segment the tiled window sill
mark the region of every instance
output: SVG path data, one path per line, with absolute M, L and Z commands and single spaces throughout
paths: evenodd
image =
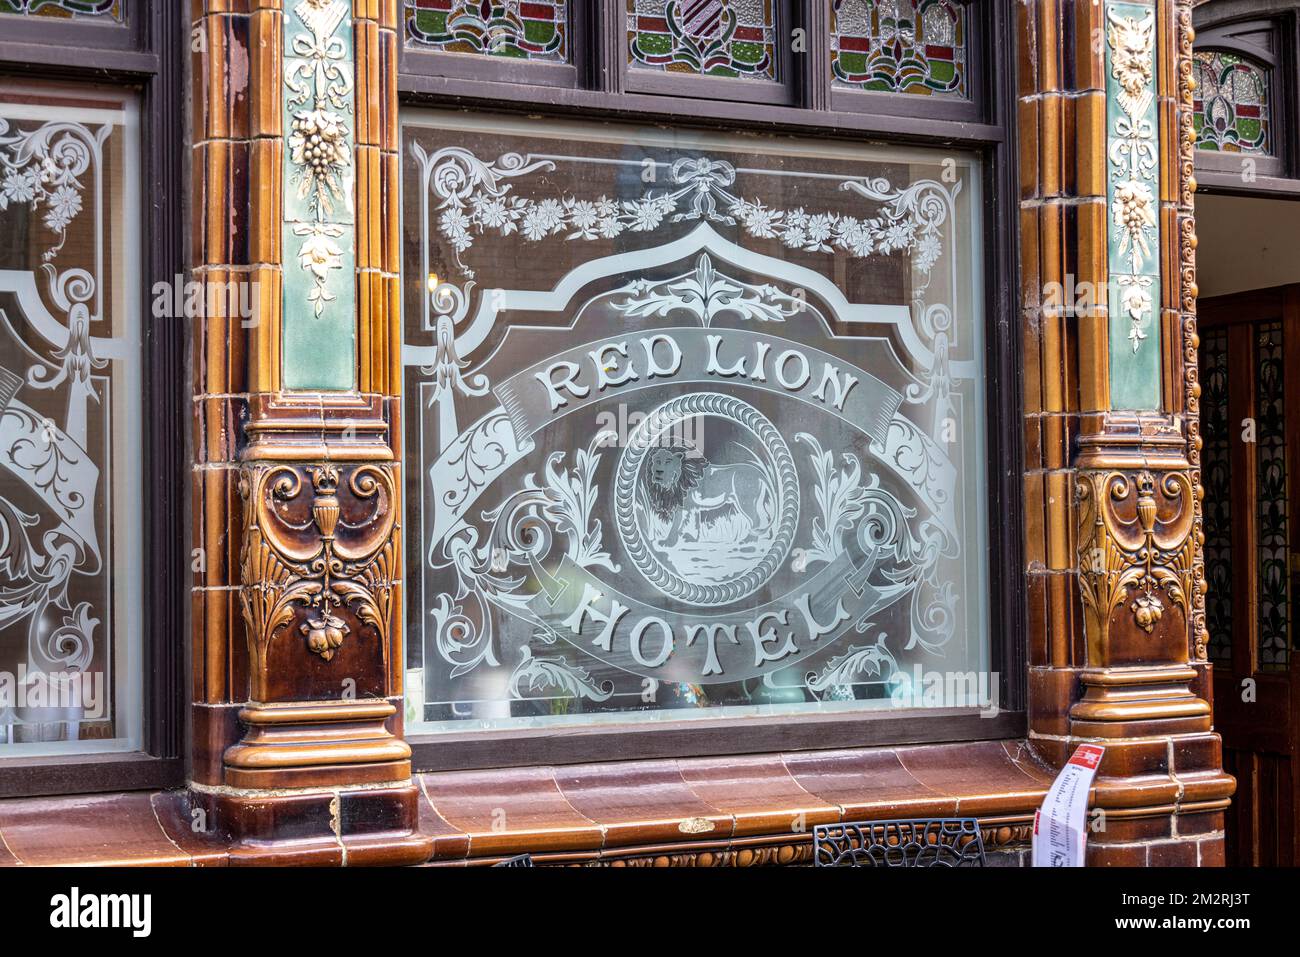
M 1042 800 L 1053 776 L 1032 758 L 1022 740 L 972 743 L 420 774 L 420 830 L 433 839 L 432 864 L 486 863 L 513 854 L 531 852 L 543 863 L 618 862 L 630 857 L 696 855 L 704 864 L 718 857 L 742 864 L 755 854 L 777 862 L 800 859 L 798 848 L 810 842 L 813 825 L 842 821 L 903 817 L 974 816 L 1014 842 Z M 220 865 L 229 862 L 223 843 L 196 833 L 182 792 L 130 792 L 117 794 L 0 800 L 0 865 L 104 864 L 160 866 Z

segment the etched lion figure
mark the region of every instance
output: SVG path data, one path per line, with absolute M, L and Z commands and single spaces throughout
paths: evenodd
M 770 478 L 756 462 L 716 465 L 699 455 L 691 456 L 687 448 L 679 446 L 664 446 L 651 449 L 639 477 L 640 491 L 648 510 L 668 526 L 667 531 L 653 538 L 658 547 L 671 548 L 692 531 L 698 540 L 702 521 L 714 516 L 738 516 L 745 529 L 739 539 L 764 533 L 772 527 L 776 514 Z

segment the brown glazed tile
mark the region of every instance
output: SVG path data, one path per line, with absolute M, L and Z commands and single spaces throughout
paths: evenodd
M 466 858 L 469 852 L 469 836 L 461 830 L 450 825 L 433 807 L 424 789 L 424 775 L 415 775 L 414 780 L 419 788 L 419 832 L 433 839 L 432 860 L 458 860 Z
M 151 796 L 152 808 L 161 828 L 169 840 L 189 856 L 192 866 L 224 866 L 228 861 L 227 849 L 205 813 L 195 814 L 196 809 L 190 806 L 185 792 L 158 792 Z
M 1194 841 L 1177 841 L 1166 843 L 1159 843 L 1151 845 L 1149 851 L 1148 866 L 1159 867 L 1193 867 L 1198 865 L 1198 844 Z
M 1215 770 L 1179 775 L 1178 782 L 1183 786 L 1182 803 L 1187 804 L 1193 804 L 1200 801 L 1214 800 L 1222 796 L 1224 774 L 1223 770 Z
M 868 751 L 843 751 L 786 753 L 782 757 L 792 776 L 804 789 L 817 797 L 841 807 L 844 821 L 872 818 L 941 816 L 954 810 L 954 801 L 925 786 L 907 771 L 893 750 L 883 749 Z
M 1048 631 L 1046 615 L 1046 598 L 1047 576 L 1040 572 L 1025 572 L 1025 599 L 1027 608 L 1028 628 L 1027 632 L 1028 648 L 1028 666 L 1038 666 L 1048 665 Z
M 279 137 L 282 133 L 282 118 L 278 83 L 265 81 L 275 79 L 259 64 L 250 63 L 250 78 L 249 135 L 255 137 Z M 280 60 L 283 37 L 282 13 L 271 10 L 259 10 L 251 14 L 248 27 L 249 47 L 267 66 Z
M 1028 569 L 1044 568 L 1046 555 L 1046 524 L 1044 508 L 1044 472 L 1032 472 L 1024 475 L 1024 507 L 1025 561 Z
M 1179 813 L 1175 820 L 1176 833 L 1181 837 L 1196 836 L 1218 833 L 1224 831 L 1224 812 L 1220 811 L 1212 812 L 1188 813 Z
M 1074 540 L 1073 471 L 1056 470 L 1045 473 L 1046 510 L 1048 516 L 1046 545 L 1047 549 L 1046 559 L 1049 568 L 1055 570 L 1066 570 L 1075 566 L 1076 560 L 1073 544 Z
M 191 773 L 194 781 L 204 785 L 217 786 L 223 784 L 223 757 L 226 749 L 238 742 L 241 732 L 238 715 L 243 704 L 205 704 L 197 703 L 191 706 L 192 741 L 191 746 Z
M 1075 634 L 1074 625 L 1075 620 L 1074 607 L 1077 602 L 1077 582 L 1074 574 L 1067 572 L 1056 572 L 1047 577 L 1047 619 L 1049 627 L 1048 640 L 1051 666 L 1067 667 L 1073 664 L 1082 667 L 1086 662 L 1072 659 Z
M 1184 735 L 1176 736 L 1172 739 L 1174 747 L 1173 765 L 1175 774 L 1222 768 L 1222 739 L 1218 734 L 1211 734 Z
M 1044 468 L 1050 470 L 1060 470 L 1067 467 L 1070 459 L 1069 438 L 1069 417 L 1059 413 L 1040 416 L 1041 434 L 1041 450 Z
M 1199 866 L 1204 867 L 1222 867 L 1226 866 L 1224 841 L 1222 837 L 1215 837 L 1198 842 Z
M 1079 90 L 1105 92 L 1105 50 L 1095 46 L 1096 40 L 1105 28 L 1102 4 L 1074 3 L 1072 9 L 1074 19 L 1073 30 L 1075 44 L 1073 52 L 1073 62 L 1074 87 Z
M 20 862 L 9 850 L 2 831 L 0 831 L 0 867 L 18 866 Z
M 1021 100 L 1017 102 L 1020 161 L 1020 194 L 1022 200 L 1028 200 L 1040 195 L 1039 156 L 1039 109 L 1038 102 L 1034 100 Z
M 1106 172 L 1107 168 L 1105 120 L 1106 114 L 1106 103 L 1104 91 L 1082 94 L 1075 102 L 1074 132 L 1076 138 L 1074 172 L 1076 192 L 1082 196 L 1104 197 L 1106 193 Z
M 1038 140 L 1040 181 L 1038 195 L 1045 197 L 1055 197 L 1061 195 L 1064 179 L 1064 164 L 1062 155 L 1064 114 L 1063 106 L 1064 98 L 1056 95 L 1046 95 L 1039 100 Z
M 433 808 L 450 826 L 469 834 L 469 854 L 474 857 L 515 852 L 519 848 L 539 851 L 585 849 L 598 849 L 603 844 L 600 826 L 574 809 L 556 784 L 549 767 L 500 770 L 434 773 L 422 775 L 423 790 Z
M 640 761 L 595 765 L 580 765 L 555 769 L 555 782 L 575 811 L 604 826 L 606 847 L 671 841 L 727 839 L 732 835 L 734 820 L 700 799 L 687 784 L 673 761 Z
M 1009 761 L 1030 776 L 1050 781 L 1054 778 L 1056 773 L 1029 744 L 1025 739 L 1014 739 L 999 742 Z
M 1089 867 L 1148 867 L 1148 855 L 1149 845 L 1139 844 L 1108 845 L 1089 840 L 1085 855 L 1085 865 Z
M 275 800 L 265 800 L 240 794 L 223 793 L 217 796 L 218 818 L 226 829 L 241 836 L 245 841 L 254 844 L 268 842 L 291 844 L 297 842 L 312 843 L 333 835 L 334 795 L 327 793 L 295 793 L 278 795 Z
M 1162 737 L 1136 740 L 1119 740 L 1108 743 L 1102 769 L 1106 775 L 1119 776 L 1170 775 L 1168 739 Z
M 1169 840 L 1173 834 L 1172 829 L 1173 818 L 1167 814 L 1142 817 L 1123 817 L 1113 814 L 1107 814 L 1099 819 L 1100 823 L 1104 828 L 1105 840 L 1117 843 L 1134 843 L 1142 841 Z
M 735 818 L 735 834 L 805 833 L 817 824 L 837 822 L 840 817 L 839 807 L 815 797 L 800 787 L 776 755 L 678 760 L 678 766 L 684 780 L 702 801 Z
M 1021 284 L 1021 298 L 1024 309 L 1034 314 L 1042 302 L 1042 277 L 1039 265 L 1040 257 L 1039 230 L 1039 206 L 1031 203 L 1020 208 Z M 1036 403 L 1026 405 L 1026 412 L 1041 411 L 1041 407 Z
M 29 865 L 189 865 L 189 856 L 170 840 L 155 816 L 149 794 L 143 792 L 68 797 L 0 800 L 0 829 L 10 853 L 21 863 Z
M 1061 0 L 1031 0 L 1035 3 L 1038 32 L 1039 90 L 1043 92 L 1058 91 L 1062 88 L 1061 38 L 1062 20 L 1062 11 L 1059 5 Z
M 1076 672 L 1071 669 L 1031 668 L 1028 677 L 1028 708 L 1030 725 L 1037 733 L 1063 736 L 1068 735 L 1070 727 L 1068 713 L 1076 693 L 1078 681 Z
M 415 786 L 395 787 L 354 790 L 342 790 L 339 794 L 338 832 L 342 838 L 382 839 L 385 835 L 391 840 L 394 835 L 407 834 L 418 827 L 420 790 Z
M 1024 416 L 1024 465 L 1025 471 L 1042 470 L 1042 433 L 1041 414 L 1031 413 Z
M 1040 763 L 1053 768 L 1059 768 L 1063 766 L 1073 749 L 1070 741 L 1040 736 L 1031 725 L 1027 739 L 1029 748 Z
M 897 752 L 902 765 L 919 781 L 931 790 L 957 799 L 957 812 L 964 816 L 1032 809 L 1040 804 L 1051 781 L 1051 776 L 1024 762 L 1014 763 L 1000 742 L 990 741 L 956 745 L 946 745 L 900 748 Z

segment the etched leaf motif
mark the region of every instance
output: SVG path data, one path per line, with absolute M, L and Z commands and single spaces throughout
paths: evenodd
M 595 486 L 595 473 L 602 457 L 595 450 L 613 438 L 613 433 L 604 431 L 596 435 L 588 449 L 577 451 L 573 471 L 565 472 L 557 468 L 565 453 L 557 452 L 548 457 L 545 468 L 547 505 L 543 508 L 544 515 L 568 538 L 567 556 L 581 567 L 602 566 L 613 572 L 620 570 L 603 546 L 602 522 L 592 516 L 598 492 Z M 531 485 L 530 476 L 525 480 Z
M 631 318 L 666 317 L 678 310 L 683 310 L 694 316 L 705 328 L 709 328 L 716 317 L 729 313 L 745 321 L 782 322 L 807 308 L 805 300 L 787 294 L 770 284 L 750 285 L 718 273 L 707 253 L 700 255 L 694 272 L 658 284 L 636 281 L 623 290 L 631 294 L 631 298 L 614 304 L 614 308 Z
M 570 664 L 561 657 L 534 657 L 530 648 L 524 647 L 520 649 L 521 661 L 510 678 L 511 696 L 522 701 L 530 693 L 535 693 L 549 688 L 557 690 L 572 698 L 584 698 L 597 702 L 608 700 L 613 694 L 613 683 L 608 681 L 601 685 L 597 684 L 586 669 Z
M 865 492 L 861 485 L 861 464 L 857 456 L 847 453 L 842 454 L 843 469 L 835 469 L 833 452 L 824 451 L 819 441 L 811 433 L 796 433 L 796 439 L 810 446 L 812 460 L 817 477 L 814 495 L 820 513 L 813 523 L 813 546 L 806 550 L 806 563 L 831 562 L 843 554 L 843 534 L 864 515 L 866 498 Z
M 897 671 L 897 661 L 886 645 L 887 635 L 881 634 L 874 645 L 851 647 L 846 653 L 830 660 L 820 674 L 810 673 L 806 678 L 807 687 L 814 692 L 824 692 L 835 687 L 851 685 L 859 676 L 887 677 Z

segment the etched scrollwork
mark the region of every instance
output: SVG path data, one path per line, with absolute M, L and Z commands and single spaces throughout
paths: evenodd
M 356 622 L 374 627 L 386 660 L 393 610 L 397 569 L 395 500 L 395 479 L 390 465 L 365 463 L 349 466 L 333 464 L 312 465 L 258 464 L 245 468 L 239 484 L 245 503 L 246 524 L 241 558 L 242 576 L 241 603 L 259 673 L 265 673 L 267 649 L 295 621 L 309 651 L 326 661 L 332 660 L 354 631 L 342 614 L 345 610 Z M 340 488 L 346 493 L 346 507 L 340 500 Z

